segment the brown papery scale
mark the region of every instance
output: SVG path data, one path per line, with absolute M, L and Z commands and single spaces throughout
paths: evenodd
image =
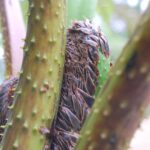
M 7 122 L 8 116 L 9 118 L 9 113 L 11 109 L 12 103 L 13 105 L 14 95 L 14 91 L 18 82 L 18 78 L 13 77 L 9 79 L 4 82 L 0 87 L 0 142 L 2 139 L 3 134 L 5 127 L 5 126 Z
M 58 109 L 58 113 L 55 121 L 51 130 L 51 150 L 73 150 L 76 144 L 76 142 L 79 137 L 79 133 L 82 126 L 86 118 L 90 111 L 92 105 L 94 101 L 94 96 L 98 83 L 98 79 L 99 73 L 97 65 L 98 65 L 99 57 L 98 50 L 101 49 L 103 54 L 107 55 L 110 52 L 104 51 L 104 47 L 106 47 L 105 43 L 100 30 L 96 30 L 90 21 L 82 21 L 74 22 L 72 27 L 68 29 L 67 36 L 66 54 L 65 59 L 65 66 L 63 79 L 63 83 L 61 91 L 61 95 L 60 104 Z

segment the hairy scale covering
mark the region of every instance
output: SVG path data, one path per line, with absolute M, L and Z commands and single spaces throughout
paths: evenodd
M 76 144 L 77 138 L 78 140 L 80 130 L 86 118 L 90 111 L 92 105 L 94 101 L 94 96 L 98 82 L 99 72 L 98 67 L 99 55 L 98 51 L 100 48 L 102 52 L 106 57 L 109 55 L 108 46 L 100 30 L 96 30 L 93 26 L 92 23 L 87 20 L 83 21 L 74 22 L 72 28 L 68 29 L 67 36 L 66 54 L 65 59 L 65 67 L 63 79 L 63 83 L 61 91 L 60 103 L 57 116 L 52 129 L 51 130 L 51 140 L 52 138 L 50 149 L 53 150 L 73 150 Z
M 10 111 L 9 106 L 11 106 L 13 102 L 14 96 L 14 89 L 15 89 L 18 82 L 18 78 L 13 77 L 9 79 L 4 82 L 0 87 L 0 141 L 2 140 L 3 132 L 4 132 L 4 128 L 7 122 L 7 120 L 9 116 Z

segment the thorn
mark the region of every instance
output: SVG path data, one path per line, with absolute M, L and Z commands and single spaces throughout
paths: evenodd
M 18 112 L 20 113 L 16 116 L 16 119 L 21 120 L 22 118 L 22 112 Z

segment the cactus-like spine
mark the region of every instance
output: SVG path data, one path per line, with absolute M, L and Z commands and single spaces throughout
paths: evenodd
M 139 25 L 134 34 L 128 43 L 119 59 L 118 60 L 107 82 L 102 91 L 98 95 L 95 103 L 93 107 L 92 112 L 87 121 L 81 133 L 81 137 L 77 145 L 76 150 L 122 150 L 126 150 L 133 135 L 135 131 L 138 127 L 144 113 L 145 108 L 150 101 L 149 97 L 150 97 L 150 51 L 150 34 L 149 30 L 150 24 L 150 5 L 148 9 L 141 19 Z
M 15 100 L 14 104 L 12 106 L 12 114 L 9 118 L 7 123 L 12 125 L 11 126 L 7 126 L 1 146 L 2 150 L 18 149 L 23 150 L 27 149 L 30 150 L 34 149 L 39 150 L 43 149 L 46 137 L 43 129 L 46 129 L 50 127 L 56 110 L 59 97 L 59 93 L 60 89 L 63 71 L 64 58 L 65 34 L 65 0 L 29 0 L 30 11 L 30 15 L 28 25 L 28 29 L 26 41 L 26 44 L 24 48 L 25 54 L 20 80 L 17 88 Z

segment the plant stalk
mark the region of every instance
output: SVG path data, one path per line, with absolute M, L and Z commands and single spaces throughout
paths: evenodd
M 25 56 L 23 62 L 19 84 L 17 88 L 15 100 L 14 104 L 8 108 L 12 109 L 12 114 L 9 119 L 1 146 L 1 150 L 10 150 L 14 149 L 19 150 L 35 150 L 33 149 L 39 150 L 43 149 L 45 144 L 47 131 L 50 129 L 57 107 L 62 79 L 64 63 L 65 43 L 65 22 L 66 4 L 65 0 L 30 0 L 29 2 L 30 12 L 28 24 L 28 28 L 25 47 L 24 46 Z
M 150 5 L 146 13 L 142 17 L 138 26 L 130 40 L 127 44 L 116 64 L 114 67 L 110 76 L 101 92 L 100 92 L 96 98 L 96 101 L 92 109 L 92 112 L 86 122 L 81 132 L 81 136 L 76 148 L 76 150 L 124 150 L 128 149 L 129 144 L 135 132 L 139 126 L 144 114 L 144 111 L 148 105 L 150 101 L 150 39 Z

